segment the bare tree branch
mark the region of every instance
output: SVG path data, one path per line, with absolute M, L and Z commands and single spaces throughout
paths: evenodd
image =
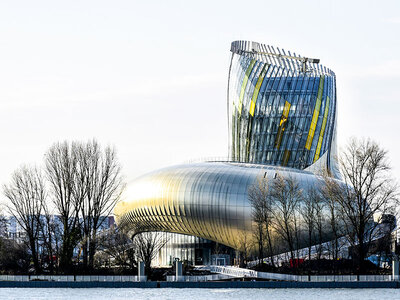
M 35 269 L 36 273 L 40 272 L 41 268 L 39 261 L 39 253 L 38 244 L 41 226 L 41 215 L 45 206 L 45 202 L 46 196 L 44 180 L 39 170 L 35 167 L 24 166 L 13 173 L 11 181 L 9 185 L 4 185 L 3 188 L 4 195 L 8 198 L 11 204 L 8 207 L 8 211 L 15 219 L 24 231 L 28 239 L 28 246 L 32 254 Z

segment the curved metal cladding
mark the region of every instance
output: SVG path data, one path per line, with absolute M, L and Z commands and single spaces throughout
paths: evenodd
M 317 64 L 315 59 L 309 59 L 265 45 L 252 42 L 236 41 L 231 45 L 232 57 L 229 73 L 228 92 L 229 145 L 231 162 L 188 164 L 163 169 L 143 176 L 132 183 L 124 194 L 124 198 L 116 207 L 114 211 L 119 225 L 127 225 L 132 234 L 147 231 L 161 231 L 192 235 L 214 241 L 237 249 L 243 234 L 252 235 L 251 205 L 248 198 L 248 187 L 264 176 L 273 181 L 276 173 L 294 178 L 305 189 L 319 182 L 318 172 L 329 170 L 336 178 L 340 178 L 336 161 L 336 103 L 335 74 L 330 70 Z
M 118 224 L 128 226 L 133 234 L 145 231 L 162 231 L 193 235 L 218 242 L 237 249 L 243 234 L 251 236 L 252 228 L 251 205 L 248 198 L 248 188 L 262 177 L 273 180 L 278 172 L 281 176 L 289 176 L 299 182 L 300 187 L 304 188 L 317 183 L 318 177 L 310 172 L 281 167 L 238 163 L 210 162 L 205 163 L 181 165 L 156 171 L 143 176 L 130 185 L 122 201 L 116 206 L 115 213 Z
M 297 55 L 274 47 L 253 42 L 241 41 L 234 41 L 231 46 L 232 56 L 228 84 L 228 107 L 230 158 L 234 161 L 286 166 L 302 170 L 311 167 L 309 170 L 314 172 L 329 170 L 335 177 L 339 178 L 339 174 L 336 161 L 335 125 L 336 121 L 336 93 L 335 74 L 329 69 L 318 64 L 319 60 L 306 58 Z

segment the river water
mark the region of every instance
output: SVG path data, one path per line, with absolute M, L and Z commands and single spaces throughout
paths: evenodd
M 88 289 L 56 288 L 0 288 L 0 299 L 56 299 L 79 300 L 105 299 L 110 300 L 134 299 L 179 300 L 179 299 L 188 300 L 223 300 L 227 299 L 260 300 L 264 299 L 283 300 L 319 300 L 323 299 L 334 300 L 387 300 L 400 299 L 400 289 L 181 289 L 171 288 L 151 289 L 131 288 L 118 289 L 92 288 Z

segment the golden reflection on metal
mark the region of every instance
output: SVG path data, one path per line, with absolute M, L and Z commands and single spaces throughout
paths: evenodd
M 259 93 L 261 85 L 267 72 L 267 64 L 264 64 L 264 65 L 257 81 L 253 94 L 250 104 L 250 107 L 249 112 L 252 117 L 254 116 L 255 107 Z
M 329 96 L 327 96 L 325 108 L 322 125 L 321 128 L 317 146 L 315 156 L 313 161 L 314 163 L 319 159 L 320 155 L 321 148 L 325 132 L 329 110 L 330 99 Z
M 282 141 L 284 130 L 285 132 L 285 124 L 287 121 L 290 110 L 291 105 L 292 104 L 287 101 L 285 101 L 285 104 L 280 121 L 278 130 L 277 135 L 275 141 L 275 146 L 278 150 L 279 149 Z
M 255 59 L 252 59 L 248 68 L 246 71 L 245 76 L 243 80 L 239 97 L 238 106 L 238 112 L 240 116 L 242 112 L 242 105 L 245 92 L 249 77 L 254 66 L 256 61 Z
M 324 78 L 323 74 L 320 78 L 319 85 L 315 108 L 313 114 L 309 131 L 305 147 L 306 149 L 310 150 L 313 140 L 318 120 L 320 108 L 321 106 L 323 92 L 324 86 Z
M 119 225 L 126 226 L 131 234 L 146 231 L 164 231 L 176 233 L 193 235 L 217 242 L 238 249 L 237 236 L 246 236 L 250 241 L 253 233 L 252 228 L 251 205 L 248 198 L 248 188 L 267 173 L 267 179 L 272 181 L 276 172 L 280 172 L 284 176 L 292 176 L 298 180 L 300 184 L 307 185 L 315 181 L 315 176 L 307 172 L 296 171 L 279 167 L 273 168 L 267 168 L 262 165 L 255 165 L 220 163 L 203 163 L 201 164 L 177 166 L 146 175 L 132 183 L 124 193 L 122 201 L 117 205 L 114 212 Z

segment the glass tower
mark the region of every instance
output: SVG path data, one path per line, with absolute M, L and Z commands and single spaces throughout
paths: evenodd
M 334 176 L 338 177 L 336 159 L 335 127 L 336 115 L 336 99 L 335 76 L 334 72 L 318 64 L 319 60 L 302 57 L 274 47 L 253 42 L 236 41 L 231 44 L 232 59 L 229 72 L 228 91 L 229 148 L 230 160 L 241 162 L 285 166 L 298 169 L 305 169 L 318 162 L 318 169 L 330 171 Z

